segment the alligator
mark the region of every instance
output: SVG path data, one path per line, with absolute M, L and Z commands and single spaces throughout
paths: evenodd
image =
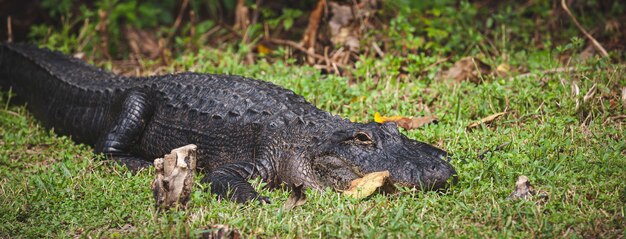
M 76 142 L 92 146 L 95 152 L 134 171 L 151 166 L 151 160 L 167 153 L 172 149 L 189 144 L 197 145 L 197 168 L 204 173 L 203 183 L 210 183 L 211 192 L 219 197 L 242 203 L 252 201 L 269 202 L 268 198 L 261 195 L 249 184 L 250 179 L 259 178 L 271 188 L 287 185 L 317 189 L 329 187 L 340 190 L 346 189 L 351 181 L 367 173 L 388 170 L 393 183 L 422 190 L 431 190 L 445 188 L 456 180 L 456 172 L 449 162 L 448 152 L 434 146 L 408 138 L 399 131 L 394 123 L 355 123 L 319 109 L 292 91 L 268 82 L 232 75 L 204 74 L 192 72 L 144 77 L 128 77 L 114 74 L 58 52 L 22 43 L 0 43 L 0 86 L 4 90 L 11 90 L 43 126 L 70 137 Z

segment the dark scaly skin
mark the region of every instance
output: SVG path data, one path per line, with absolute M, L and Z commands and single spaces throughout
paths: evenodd
M 351 180 L 370 172 L 389 170 L 393 182 L 426 190 L 445 187 L 455 175 L 453 167 L 446 161 L 447 153 L 433 146 L 410 139 L 398 132 L 395 124 L 353 123 L 318 109 L 293 92 L 267 82 L 236 76 L 190 73 L 134 78 L 114 75 L 62 54 L 24 44 L 3 43 L 0 47 L 0 86 L 5 90 L 12 88 L 18 98 L 28 103 L 28 108 L 45 127 L 54 129 L 57 133 L 70 136 L 77 142 L 92 145 L 97 153 L 102 153 L 133 170 L 137 170 L 151 165 L 152 159 L 162 156 L 174 148 L 193 143 L 198 146 L 198 168 L 208 173 L 203 181 L 212 183 L 212 192 L 238 202 L 244 202 L 256 199 L 264 201 L 247 181 L 258 176 L 271 187 L 283 184 L 309 187 L 319 189 L 329 186 L 338 189 L 345 189 Z

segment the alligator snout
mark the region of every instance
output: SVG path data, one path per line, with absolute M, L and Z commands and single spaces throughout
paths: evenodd
M 405 162 L 403 166 L 395 173 L 391 171 L 391 178 L 394 182 L 400 184 L 398 185 L 413 187 L 423 190 L 433 190 L 445 188 L 452 184 L 456 183 L 457 179 L 456 171 L 454 169 L 449 163 L 439 158 L 431 157 L 425 157 L 429 160 L 422 158 L 418 160 Z
M 444 188 L 448 186 L 457 182 L 458 178 L 454 169 L 448 162 L 441 160 L 441 161 L 423 169 L 422 179 L 421 180 L 425 185 L 428 189 L 439 189 Z

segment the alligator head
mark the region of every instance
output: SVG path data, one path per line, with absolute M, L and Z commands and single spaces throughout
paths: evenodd
M 390 172 L 390 179 L 397 185 L 406 186 L 424 190 L 432 190 L 446 187 L 452 181 L 456 181 L 456 173 L 453 167 L 446 161 L 447 157 L 446 152 L 433 146 L 411 139 L 400 133 L 394 123 L 379 124 L 374 122 L 367 124 L 350 124 L 348 128 L 337 129 L 319 142 L 316 151 L 320 153 L 312 156 L 312 168 L 317 178 L 317 182 L 325 186 L 331 186 L 337 189 L 345 189 L 352 180 L 360 177 L 364 174 L 386 170 Z

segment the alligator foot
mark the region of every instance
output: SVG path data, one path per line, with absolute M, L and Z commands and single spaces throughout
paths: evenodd
M 241 162 L 224 165 L 213 170 L 201 181 L 204 183 L 211 183 L 211 192 L 221 198 L 226 199 L 240 203 L 244 203 L 253 201 L 257 201 L 263 204 L 269 204 L 270 202 L 269 198 L 260 195 L 252 186 L 248 181 L 253 178 L 259 176 L 258 171 L 254 163 L 247 162 Z
M 162 208 L 167 209 L 179 203 L 183 207 L 185 207 L 190 198 L 193 184 L 194 172 L 196 165 L 196 146 L 192 144 L 172 150 L 170 154 L 165 155 L 164 158 L 158 158 L 154 160 L 156 172 L 156 176 L 151 185 L 156 202 L 156 206 Z
M 272 203 L 269 198 L 261 195 L 257 192 L 246 182 L 246 184 L 237 186 L 231 185 L 229 184 L 225 185 L 220 182 L 213 181 L 211 187 L 211 192 L 217 195 L 219 199 L 225 199 L 239 203 L 255 202 L 255 201 L 263 205 Z
M 113 161 L 121 165 L 125 165 L 131 172 L 136 173 L 141 170 L 148 167 L 152 166 L 152 163 L 142 158 L 132 157 L 128 157 L 121 156 L 113 158 Z

